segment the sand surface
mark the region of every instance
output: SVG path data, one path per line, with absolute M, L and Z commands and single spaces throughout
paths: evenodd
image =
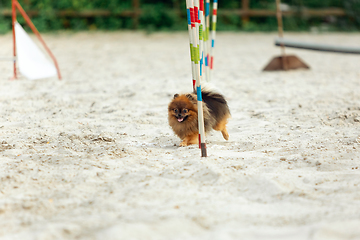
M 91 33 L 64 33 L 43 35 L 46 41 L 58 59 L 64 80 L 51 79 L 31 81 L 22 78 L 17 81 L 9 81 L 12 75 L 11 62 L 0 61 L 0 239 L 215 239 L 315 239 L 360 239 L 360 56 L 288 49 L 288 53 L 295 54 L 311 66 L 311 70 L 265 73 L 260 70 L 281 50 L 273 45 L 274 34 L 217 33 L 215 67 L 212 82 L 226 95 L 232 114 L 228 127 L 230 139 L 226 142 L 218 131 L 207 136 L 208 158 L 201 158 L 198 146 L 178 147 L 180 140 L 173 133 L 167 123 L 167 106 L 173 94 L 192 91 L 187 33 L 159 33 L 148 35 L 143 33 L 121 32 L 109 33 L 95 32 Z M 286 34 L 292 39 L 322 43 L 356 46 L 360 44 L 360 34 Z M 12 46 L 11 35 L 0 36 L 0 56 L 11 56 Z

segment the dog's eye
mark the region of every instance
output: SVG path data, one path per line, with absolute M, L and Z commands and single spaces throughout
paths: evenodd
M 183 113 L 187 113 L 189 111 L 187 109 L 183 109 Z
M 174 109 L 174 112 L 177 113 L 178 113 L 178 109 Z

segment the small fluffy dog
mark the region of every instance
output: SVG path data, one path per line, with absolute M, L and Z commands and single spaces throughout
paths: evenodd
M 175 134 L 182 140 L 179 146 L 186 146 L 198 143 L 198 119 L 197 96 L 194 92 L 187 94 L 175 94 L 168 107 L 168 121 Z M 207 133 L 213 129 L 221 132 L 225 140 L 229 140 L 229 135 L 226 128 L 226 125 L 230 116 L 230 111 L 227 102 L 222 94 L 218 93 L 214 90 L 204 88 L 202 90 L 202 94 L 204 118 L 205 132 Z

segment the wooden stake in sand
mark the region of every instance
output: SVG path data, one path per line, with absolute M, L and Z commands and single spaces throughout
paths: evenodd
M 210 58 L 210 76 L 213 69 L 214 59 L 214 50 L 216 34 L 216 28 L 217 18 L 218 0 L 214 0 L 213 3 L 213 9 L 212 22 L 211 37 L 211 41 Z
M 199 44 L 201 39 L 203 38 L 201 29 L 200 25 L 201 21 L 201 16 L 199 19 L 199 0 L 186 0 L 187 9 L 189 9 L 191 22 L 191 36 L 189 37 L 190 41 L 190 51 L 192 52 L 193 60 L 195 67 L 195 77 L 193 77 L 196 81 L 197 104 L 198 110 L 198 118 L 199 140 L 199 146 L 201 150 L 201 157 L 207 157 L 206 145 L 205 140 L 205 134 L 204 121 L 202 100 L 201 83 L 201 77 L 202 79 L 200 64 L 200 48 Z

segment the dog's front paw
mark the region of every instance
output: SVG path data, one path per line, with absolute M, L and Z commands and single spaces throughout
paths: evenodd
M 191 143 L 191 142 L 188 141 L 190 140 L 185 138 L 180 144 L 179 146 L 182 147 L 186 147 L 192 144 Z

